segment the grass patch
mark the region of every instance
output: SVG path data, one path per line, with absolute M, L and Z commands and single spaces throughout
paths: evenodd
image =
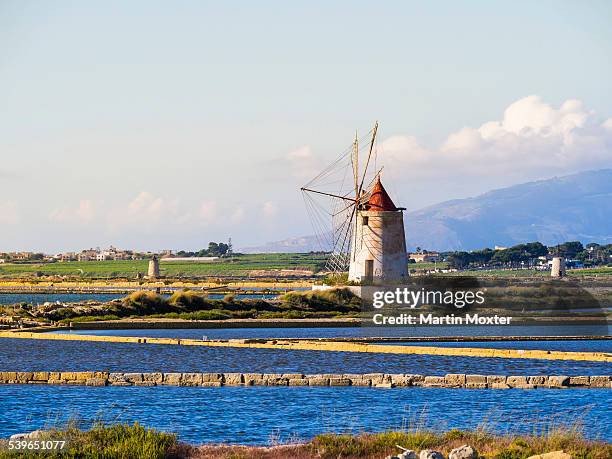
M 170 277 L 220 277 L 249 275 L 250 271 L 283 270 L 308 270 L 317 272 L 325 266 L 327 255 L 311 253 L 277 253 L 273 254 L 253 254 L 235 255 L 231 258 L 224 258 L 211 262 L 160 262 L 160 275 Z M 147 273 L 148 265 L 148 260 L 111 260 L 109 261 L 83 261 L 40 263 L 5 263 L 0 265 L 0 277 L 9 278 L 17 278 L 47 276 L 63 276 L 87 279 L 135 278 L 138 274 L 142 275 Z
M 296 459 L 340 459 L 359 458 L 376 459 L 401 452 L 397 445 L 419 452 L 425 449 L 432 449 L 440 452 L 447 457 L 451 450 L 466 444 L 476 449 L 480 457 L 491 459 L 525 459 L 532 455 L 562 450 L 576 459 L 607 459 L 612 457 L 612 445 L 608 442 L 588 440 L 582 436 L 578 428 L 554 428 L 530 435 L 495 435 L 484 430 L 464 431 L 455 429 L 445 432 L 414 428 L 409 431 L 390 431 L 379 433 L 364 433 L 356 435 L 322 434 L 305 443 L 278 445 L 272 448 L 220 445 L 193 446 L 179 443 L 175 435 L 143 427 L 137 423 L 109 425 L 97 423 L 89 430 L 80 430 L 75 422 L 70 422 L 66 428 L 45 431 L 37 440 L 67 440 L 66 448 L 60 452 L 31 452 L 29 457 L 114 458 L 185 458 L 190 457 L 260 459 L 277 459 L 290 457 Z M 0 459 L 18 457 L 19 453 L 9 451 L 7 441 L 0 439 Z
M 361 299 L 346 288 L 339 288 L 330 290 L 314 291 L 298 291 L 290 292 L 279 297 L 280 300 L 288 307 L 295 310 L 307 310 L 317 312 L 358 312 L 361 307 Z
M 181 457 L 172 452 L 179 447 L 176 435 L 157 431 L 134 423 L 133 425 L 125 424 L 117 424 L 110 426 L 100 424 L 94 425 L 92 429 L 84 431 L 71 424 L 60 430 L 55 429 L 44 432 L 38 440 L 66 440 L 65 450 L 57 451 L 43 451 L 27 450 L 28 457 L 58 457 L 81 458 L 119 458 L 152 459 L 171 457 Z M 0 459 L 20 457 L 24 454 L 7 450 L 8 445 L 0 445 Z

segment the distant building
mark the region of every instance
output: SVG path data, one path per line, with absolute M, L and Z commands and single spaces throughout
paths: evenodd
M 152 279 L 159 277 L 160 273 L 159 268 L 159 261 L 158 257 L 155 255 L 150 259 L 148 267 L 148 277 Z
M 25 261 L 31 259 L 34 254 L 33 252 L 12 252 L 14 253 L 9 253 L 9 255 L 12 260 L 21 261 Z
M 410 253 L 408 258 L 413 260 L 418 263 L 419 262 L 435 262 L 440 261 L 440 255 L 438 252 L 434 252 L 422 251 L 423 252 Z
M 84 250 L 77 254 L 77 260 L 81 262 L 83 261 L 87 261 L 96 260 L 97 254 L 98 256 L 98 251 L 91 249 L 87 250 Z

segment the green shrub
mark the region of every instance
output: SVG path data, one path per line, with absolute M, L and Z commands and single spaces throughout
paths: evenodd
M 355 312 L 360 310 L 361 300 L 348 289 L 344 288 L 333 289 L 320 291 L 295 291 L 289 292 L 279 298 L 287 307 L 315 311 Z
M 122 316 L 133 315 L 147 315 L 157 313 L 171 312 L 171 308 L 165 298 L 156 293 L 148 291 L 136 291 L 124 298 L 122 304 L 123 305 Z
M 132 425 L 122 424 L 107 426 L 102 424 L 94 426 L 91 430 L 83 431 L 71 425 L 61 430 L 53 430 L 46 432 L 41 440 L 66 440 L 66 449 L 53 452 L 28 450 L 28 457 L 59 457 L 82 458 L 107 458 L 160 459 L 170 456 L 171 450 L 177 446 L 177 435 L 160 432 L 154 429 L 145 428 L 137 423 Z M 9 458 L 18 457 L 19 453 L 0 450 L 0 458 Z
M 189 290 L 181 290 L 183 291 L 176 292 L 169 298 L 168 303 L 176 308 L 187 311 L 196 311 L 209 309 L 213 309 L 214 307 L 205 295 Z

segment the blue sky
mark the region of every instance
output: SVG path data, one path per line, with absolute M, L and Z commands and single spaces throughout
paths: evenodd
M 580 1 L 264 2 L 62 2 L 4 1 L 0 3 L 0 223 L 3 233 L 1 250 L 34 249 L 53 251 L 112 244 L 143 249 L 204 247 L 209 240 L 233 239 L 238 247 L 312 233 L 298 189 L 309 173 L 323 166 L 349 143 L 356 128 L 365 133 L 377 118 L 381 122 L 379 151 L 389 189 L 395 200 L 411 209 L 520 182 L 593 168 L 612 167 L 612 90 L 612 3 L 604 1 Z

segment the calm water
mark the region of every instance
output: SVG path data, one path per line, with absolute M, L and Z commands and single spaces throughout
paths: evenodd
M 292 350 L 227 348 L 147 344 L 9 339 L 0 339 L 0 370 L 5 371 L 74 371 L 97 370 L 148 372 L 257 372 L 280 373 L 363 373 L 374 372 L 397 373 L 416 373 L 430 375 L 442 375 L 448 373 L 514 374 L 519 375 L 554 374 L 577 375 L 612 375 L 612 363 L 575 361 L 560 361 L 443 356 L 380 354 Z
M 568 327 L 512 327 L 502 326 L 500 327 L 440 327 L 382 328 L 353 327 L 335 328 L 261 328 L 239 329 L 162 329 L 128 330 L 82 330 L 61 332 L 66 333 L 111 336 L 164 337 L 203 339 L 265 338 L 318 338 L 341 337 L 385 337 L 420 336 L 550 336 L 588 333 L 588 327 L 572 327 L 568 334 Z M 532 349 L 574 351 L 612 352 L 612 340 L 551 341 L 468 342 L 464 343 L 448 342 L 418 343 L 384 342 L 389 344 L 466 347 L 484 347 L 506 349 Z
M 99 302 L 107 302 L 114 299 L 123 298 L 128 295 L 125 293 L 91 293 L 69 294 L 25 293 L 0 293 L 0 304 L 11 304 L 26 303 L 36 305 L 44 304 L 46 302 L 74 303 L 91 300 Z M 273 299 L 279 295 L 273 294 L 237 294 L 233 295 L 239 299 Z M 210 299 L 223 299 L 226 294 L 211 294 L 207 294 Z
M 93 300 L 101 302 L 106 302 L 118 298 L 122 298 L 126 296 L 126 294 L 101 293 L 95 294 L 57 294 L 35 293 L 2 293 L 0 296 L 0 304 L 9 304 L 26 303 L 36 305 L 43 304 L 46 302 L 57 302 L 66 303 L 81 302 L 89 300 Z
M 439 342 L 415 343 L 393 342 L 382 342 L 382 344 L 427 346 L 485 348 L 504 349 L 537 350 L 565 351 L 580 352 L 603 352 L 612 353 L 612 340 L 578 340 L 574 341 L 552 340 L 547 341 L 515 341 L 493 342 L 480 341 L 460 343 L 462 342 Z
M 483 422 L 498 433 L 513 432 L 533 433 L 535 429 L 544 429 L 552 424 L 568 424 L 584 419 L 584 432 L 588 437 L 612 440 L 612 433 L 609 424 L 610 408 L 609 391 L 592 389 L 552 390 L 548 389 L 499 391 L 495 390 L 430 389 L 420 388 L 390 390 L 358 387 L 332 388 L 252 387 L 248 388 L 132 387 L 114 387 L 10 386 L 0 386 L 0 400 L 5 401 L 0 419 L 0 437 L 41 428 L 60 425 L 70 416 L 84 419 L 84 428 L 94 419 L 129 422 L 137 421 L 145 425 L 178 433 L 180 439 L 194 443 L 219 442 L 250 444 L 268 444 L 271 438 L 283 441 L 304 440 L 322 432 L 355 433 L 363 431 L 380 431 L 417 425 L 440 430 L 454 428 L 466 429 L 475 428 Z

